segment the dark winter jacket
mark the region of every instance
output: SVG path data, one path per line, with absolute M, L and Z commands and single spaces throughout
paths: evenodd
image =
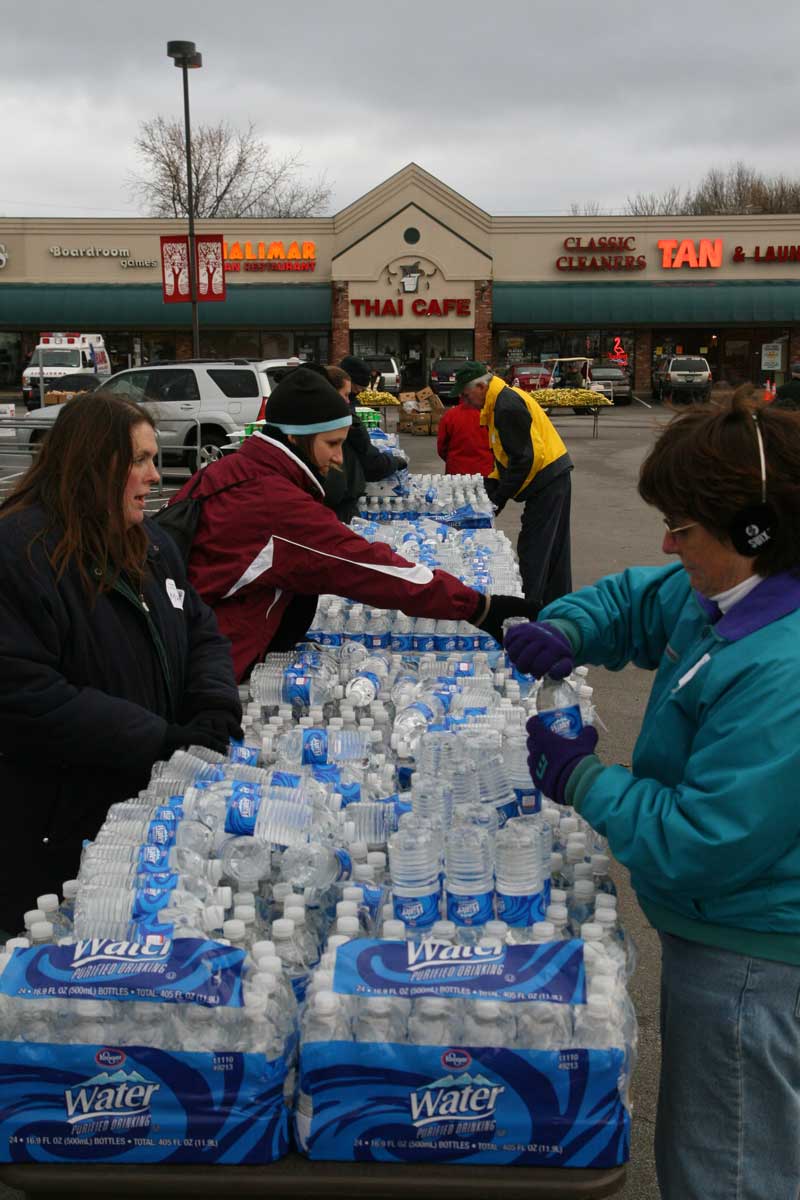
M 256 432 L 235 453 L 203 469 L 194 496 L 209 495 L 203 504 L 189 559 L 189 577 L 202 598 L 214 608 L 221 630 L 231 639 L 236 677 L 243 678 L 268 650 L 287 648 L 302 639 L 310 626 L 319 594 L 336 594 L 379 607 L 398 609 L 410 615 L 470 621 L 482 607 L 482 596 L 447 573 L 409 562 L 381 542 L 370 543 L 350 530 L 325 506 L 322 486 L 307 465 L 283 442 Z M 191 480 L 174 499 L 179 500 L 193 487 Z
M 792 378 L 777 388 L 773 402 L 775 408 L 791 411 L 800 411 L 800 378 Z
M 110 804 L 130 797 L 147 784 L 152 764 L 160 757 L 168 723 L 185 723 L 199 711 L 222 710 L 240 718 L 241 708 L 233 673 L 229 643 L 220 635 L 213 615 L 187 582 L 180 555 L 168 535 L 146 520 L 150 545 L 143 593 L 147 613 L 132 588 L 102 593 L 92 605 L 74 566 L 58 581 L 45 553 L 59 540 L 56 534 L 36 539 L 46 525 L 42 509 L 32 508 L 0 519 L 0 789 L 5 855 L 0 880 L 0 929 L 18 931 L 22 915 L 39 894 L 58 891 L 62 881 L 76 875 L 82 839 L 94 837 Z
M 356 414 L 355 405 L 351 405 L 353 421 L 343 447 L 343 466 L 341 470 L 332 469 L 325 480 L 325 504 L 334 510 L 341 521 L 349 523 L 358 512 L 358 499 L 364 494 L 366 482 L 375 482 L 385 478 L 397 469 L 392 455 L 381 451 L 371 442 L 367 428 Z

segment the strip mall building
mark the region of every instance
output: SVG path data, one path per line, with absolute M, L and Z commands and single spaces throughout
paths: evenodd
M 492 216 L 413 163 L 332 217 L 280 221 L 236 220 L 199 223 L 198 230 L 224 236 L 227 301 L 200 305 L 203 355 L 281 357 L 294 353 L 335 362 L 345 354 L 391 354 L 403 363 L 409 384 L 421 383 L 436 356 L 474 356 L 497 367 L 558 353 L 630 362 L 637 390 L 649 391 L 653 359 L 672 352 L 707 356 L 717 379 L 761 381 L 765 365 L 779 383 L 793 357 L 800 357 L 800 215 L 682 218 Z M 186 231 L 183 222 L 148 219 L 10 219 L 0 219 L 0 386 L 14 386 L 40 331 L 72 330 L 104 333 L 115 369 L 135 363 L 190 355 L 189 305 L 164 304 L 160 284 L 159 235 Z

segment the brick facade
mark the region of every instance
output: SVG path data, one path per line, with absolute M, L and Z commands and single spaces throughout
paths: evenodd
M 492 282 L 489 280 L 475 281 L 475 302 L 474 355 L 476 361 L 491 363 L 493 355 L 492 337 L 493 333 L 492 313 L 493 307 Z
M 634 373 L 634 391 L 649 393 L 651 389 L 652 345 L 652 332 L 648 330 L 637 330 L 635 334 Z
M 349 302 L 349 285 L 345 282 L 332 282 L 332 308 L 330 358 L 331 363 L 337 363 L 350 353 Z

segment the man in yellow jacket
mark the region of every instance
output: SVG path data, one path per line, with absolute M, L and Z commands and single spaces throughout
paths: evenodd
M 573 465 L 565 445 L 549 419 L 532 396 L 521 389 L 509 386 L 480 362 L 467 362 L 456 373 L 453 395 L 463 395 L 466 403 L 481 410 L 481 424 L 487 427 L 495 465 L 484 485 L 498 514 L 510 499 L 524 504 L 517 549 L 526 599 L 542 606 L 572 591 L 570 533 L 571 472 Z

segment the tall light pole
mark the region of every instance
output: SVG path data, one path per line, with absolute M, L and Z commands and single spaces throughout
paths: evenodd
M 200 354 L 194 219 L 194 206 L 191 149 L 190 109 L 189 104 L 188 70 L 202 68 L 202 55 L 197 50 L 194 42 L 180 40 L 175 40 L 167 42 L 167 55 L 173 59 L 175 67 L 182 69 L 185 128 L 185 146 L 187 177 L 189 275 L 191 308 L 193 357 L 198 358 Z

